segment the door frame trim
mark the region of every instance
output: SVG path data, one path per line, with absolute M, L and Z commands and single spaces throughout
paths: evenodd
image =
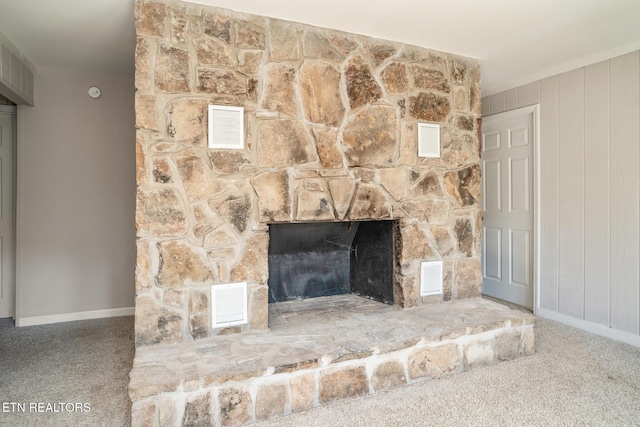
M 533 131 L 534 135 L 531 139 L 532 143 L 532 160 L 533 164 L 532 171 L 533 198 L 532 203 L 533 204 L 532 211 L 533 216 L 532 223 L 533 249 L 532 271 L 533 297 L 533 310 L 534 314 L 538 314 L 540 297 L 540 288 L 539 284 L 540 272 L 539 258 L 540 259 L 539 235 L 541 228 L 539 222 L 541 216 L 539 211 L 540 207 L 540 185 L 539 180 L 541 175 L 539 162 L 540 154 L 540 108 L 539 104 L 529 106 L 515 109 L 482 117 L 483 125 L 489 120 L 506 120 L 531 114 L 533 117 Z M 480 141 L 482 150 L 484 141 Z
M 12 140 L 13 146 L 13 186 L 12 190 L 13 206 L 13 249 L 13 278 L 14 280 L 11 306 L 12 317 L 15 321 L 17 317 L 18 284 L 17 279 L 17 223 L 18 219 L 17 210 L 17 158 L 18 122 L 18 107 L 15 105 L 0 105 L 0 113 L 7 113 L 13 116 L 13 142 Z

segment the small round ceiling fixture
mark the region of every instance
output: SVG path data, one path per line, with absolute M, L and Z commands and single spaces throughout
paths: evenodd
M 101 95 L 101 89 L 96 86 L 91 86 L 88 90 L 88 94 L 91 98 L 96 99 L 100 97 Z

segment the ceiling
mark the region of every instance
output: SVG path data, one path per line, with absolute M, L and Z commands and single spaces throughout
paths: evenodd
M 408 43 L 476 58 L 481 61 L 483 96 L 495 92 L 635 50 L 640 48 L 640 0 L 330 0 L 308 0 L 304 1 L 278 0 L 201 0 L 195 2 L 211 5 Z M 59 67 L 106 71 L 132 75 L 135 37 L 133 18 L 133 0 L 0 0 L 0 29 L 36 67 Z

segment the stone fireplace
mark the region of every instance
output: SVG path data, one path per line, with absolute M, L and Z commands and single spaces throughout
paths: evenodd
M 133 425 L 236 425 L 301 411 L 333 401 L 466 370 L 533 353 L 533 318 L 479 298 L 481 281 L 480 253 L 481 203 L 479 155 L 480 108 L 479 65 L 475 60 L 419 47 L 228 10 L 169 0 L 136 0 L 136 74 L 137 243 L 135 329 L 136 355 L 129 385 Z M 207 107 L 212 104 L 245 108 L 243 149 L 209 149 L 207 142 Z M 233 283 L 247 283 L 247 321 L 240 325 L 212 328 L 212 291 Z M 440 124 L 440 158 L 418 157 L 418 123 Z M 421 263 L 442 260 L 442 294 L 420 296 Z
M 136 342 L 138 346 L 199 340 L 219 334 L 268 328 L 270 228 L 283 224 L 393 221 L 395 238 L 390 302 L 401 308 L 480 295 L 479 233 L 481 223 L 479 149 L 479 66 L 475 60 L 413 46 L 227 10 L 171 1 L 136 2 L 137 49 L 136 54 L 137 198 Z M 207 107 L 210 103 L 244 107 L 245 139 L 243 150 L 207 149 Z M 248 288 L 248 324 L 227 329 L 211 329 L 211 285 L 246 281 Z M 420 262 L 442 259 L 444 267 L 442 296 L 419 297 Z M 417 125 L 420 121 L 441 125 L 441 158 L 419 158 L 417 147 Z

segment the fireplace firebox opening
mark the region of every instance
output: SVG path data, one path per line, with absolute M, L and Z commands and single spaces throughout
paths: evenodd
M 269 225 L 269 243 L 268 258 L 269 278 L 268 282 L 270 303 L 352 293 L 364 297 L 389 304 L 393 304 L 393 291 L 395 258 L 394 251 L 394 220 L 380 221 L 324 222 L 275 224 Z

